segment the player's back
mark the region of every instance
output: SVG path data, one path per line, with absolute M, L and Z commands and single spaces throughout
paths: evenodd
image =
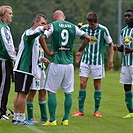
M 69 46 L 73 45 L 73 40 L 74 42 L 76 32 L 75 27 L 75 25 L 67 21 L 59 20 L 57 21 L 56 21 L 52 23 L 54 30 L 52 36 L 52 40 L 53 40 L 55 41 L 51 43 L 56 43 L 60 46 Z
M 53 51 L 57 51 L 58 53 L 54 55 L 52 61 L 56 63 L 63 64 L 69 64 L 73 63 L 73 57 L 72 52 L 73 44 L 76 34 L 76 30 L 75 25 L 67 21 L 59 20 L 57 21 L 56 21 L 52 23 L 53 27 L 52 41 L 51 45 L 52 43 L 52 49 Z

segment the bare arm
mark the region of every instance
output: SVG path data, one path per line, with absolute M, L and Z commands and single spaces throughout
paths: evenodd
M 50 63 L 50 62 L 47 58 L 43 57 L 42 58 L 41 57 L 39 61 L 42 63 L 46 63 L 44 62 Z
M 78 52 L 82 52 L 89 43 L 90 39 L 89 40 L 89 35 L 87 38 L 86 36 L 82 42 L 82 45 L 79 47 Z
M 108 65 L 108 69 L 111 69 L 113 66 L 113 62 L 114 50 L 114 44 L 113 41 L 109 48 L 109 58 Z
M 118 45 L 114 45 L 113 47 L 114 51 L 118 51 L 117 50 L 120 52 L 123 52 L 124 48 L 124 46 L 123 45 L 119 46 Z
M 82 55 L 82 52 L 89 43 L 90 39 L 90 36 L 86 35 L 84 37 L 84 41 L 83 39 L 82 44 L 79 48 L 77 53 L 76 54 L 76 63 L 79 63 L 80 60 Z
M 39 40 L 42 47 L 45 52 L 48 56 L 51 56 L 55 54 L 56 53 L 58 52 L 55 52 L 49 51 L 48 47 L 47 47 L 45 39 L 47 38 L 43 35 L 41 35 Z
M 132 53 L 133 52 L 133 48 L 127 47 L 126 47 L 124 51 L 125 51 L 126 54 Z

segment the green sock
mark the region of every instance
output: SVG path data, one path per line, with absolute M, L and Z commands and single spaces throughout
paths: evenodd
M 66 94 L 65 95 L 64 108 L 65 112 L 64 116 L 62 120 L 65 121 L 63 120 L 68 120 L 71 108 L 72 104 L 72 94 L 70 93 L 68 93 Z
M 94 96 L 95 104 L 95 108 L 94 112 L 98 111 L 100 106 L 101 96 L 101 89 L 96 90 L 95 88 Z
M 41 119 L 44 121 L 46 121 L 48 119 L 47 116 L 46 103 L 46 101 L 44 99 L 43 101 L 39 101 L 40 111 L 41 115 Z
M 79 110 L 80 112 L 84 112 L 84 103 L 86 96 L 86 90 L 79 90 L 79 95 L 78 100 Z
M 56 96 L 53 92 L 52 94 L 48 94 L 48 105 L 50 116 L 50 122 L 54 121 L 55 119 L 56 121 L 56 115 L 55 117 L 56 111 L 56 107 L 57 103 L 56 100 Z
M 27 107 L 28 120 L 31 120 L 29 119 L 33 118 L 33 101 L 26 101 Z
M 133 109 L 132 98 L 132 91 L 129 91 L 125 92 L 125 101 L 127 108 L 131 114 L 132 111 L 133 113 Z

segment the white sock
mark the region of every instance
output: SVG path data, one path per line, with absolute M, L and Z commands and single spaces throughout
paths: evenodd
M 18 113 L 14 113 L 13 120 L 18 120 Z
M 19 115 L 19 119 L 18 117 L 19 121 L 21 121 L 21 122 L 25 120 L 25 113 L 20 113 Z

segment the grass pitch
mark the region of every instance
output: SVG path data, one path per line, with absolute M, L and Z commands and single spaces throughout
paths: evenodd
M 123 119 L 122 117 L 127 114 L 128 114 L 128 110 L 126 108 L 124 101 L 124 94 L 123 85 L 119 83 L 119 78 L 120 72 L 108 71 L 106 72 L 106 76 L 102 81 L 102 97 L 100 109 L 100 113 L 101 113 L 103 117 L 101 118 L 97 118 L 93 116 L 94 106 L 94 102 L 93 98 L 94 90 L 92 76 L 89 80 L 87 88 L 87 96 L 85 102 L 85 115 L 80 117 L 73 117 L 71 116 L 73 112 L 77 111 L 78 107 L 78 101 L 79 81 L 78 70 L 76 70 L 75 73 L 75 90 L 73 93 L 73 103 L 71 111 L 71 113 L 68 126 L 56 125 L 58 126 L 42 126 L 42 124 L 41 123 L 35 124 L 31 126 L 13 125 L 11 123 L 11 119 L 9 120 L 3 121 L 5 120 L 0 120 L 0 133 L 53 133 L 104 133 L 133 133 L 133 118 L 127 119 Z M 61 119 L 63 116 L 63 111 L 64 94 L 59 90 L 57 94 L 57 110 L 56 114 L 57 118 L 57 123 L 59 124 Z M 8 107 L 12 109 L 13 109 L 13 101 L 16 94 L 14 91 L 14 85 L 12 82 L 12 85 L 9 97 Z M 37 93 L 34 102 L 34 114 L 35 118 L 39 121 L 40 120 L 40 116 L 39 107 L 37 100 Z

